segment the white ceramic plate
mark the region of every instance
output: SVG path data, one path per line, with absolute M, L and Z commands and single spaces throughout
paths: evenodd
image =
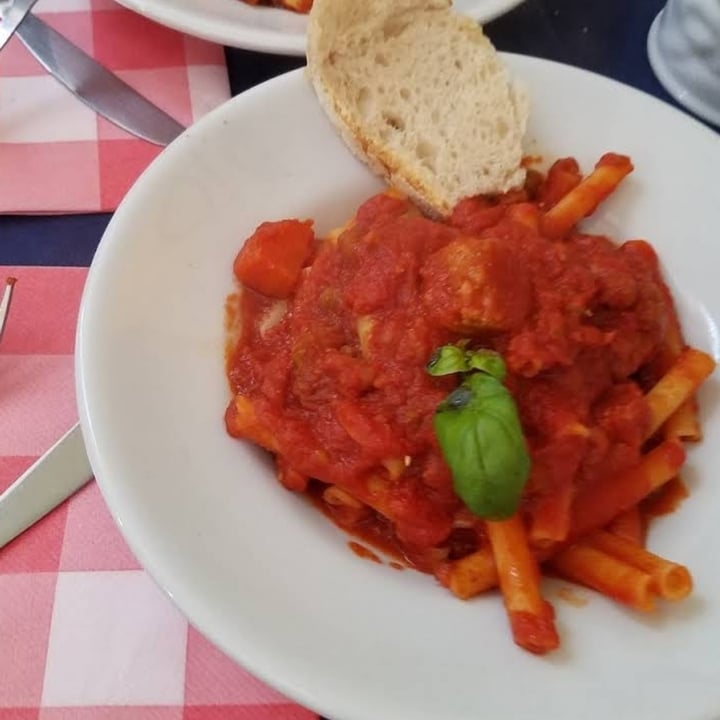
M 264 457 L 249 445 L 226 437 L 222 417 L 228 397 L 223 370 L 223 301 L 232 288 L 231 263 L 243 239 L 264 219 L 315 217 L 322 232 L 347 219 L 359 203 L 381 186 L 336 138 L 300 71 L 255 88 L 211 113 L 165 150 L 129 193 L 108 227 L 92 266 L 83 300 L 77 349 L 80 410 L 89 453 L 106 501 L 137 557 L 199 629 L 244 666 L 297 701 L 338 720 L 706 720 L 720 716 L 720 591 L 718 514 L 720 507 L 720 414 L 717 379 L 703 390 L 706 442 L 691 450 L 686 477 L 694 492 L 679 512 L 657 523 L 650 546 L 693 568 L 697 590 L 691 598 L 648 618 L 588 593 L 591 602 L 581 609 L 555 599 L 563 650 L 542 660 L 513 646 L 499 596 L 492 594 L 463 604 L 420 573 L 398 571 L 356 558 L 346 547 L 347 538 L 319 513 L 277 484 Z M 718 356 L 720 195 L 717 180 L 720 146 L 717 134 L 644 94 L 583 71 L 528 57 L 506 56 L 511 68 L 531 89 L 530 151 L 552 156 L 575 154 L 586 170 L 607 150 L 631 153 L 637 169 L 593 222 L 619 238 L 648 237 L 657 245 L 677 291 L 690 341 Z
M 251 6 L 239 0 L 117 0 L 124 6 L 169 27 L 225 45 L 263 52 L 301 56 L 305 54 L 305 42 L 306 16 L 277 8 Z M 454 0 L 457 11 L 472 17 L 483 23 L 488 22 L 520 4 L 524 0 Z

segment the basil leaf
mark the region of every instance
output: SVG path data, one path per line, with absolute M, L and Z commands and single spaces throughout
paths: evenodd
M 506 369 L 504 361 L 500 354 L 491 350 L 480 350 L 467 352 L 469 368 L 480 370 L 488 374 L 502 382 L 506 374 Z
M 506 519 L 516 512 L 530 469 L 530 460 L 514 400 L 500 380 L 484 372 L 475 372 L 467 377 L 459 387 L 440 404 L 433 418 L 434 429 L 444 456 L 451 470 L 455 491 L 473 513 L 488 519 Z
M 459 372 L 467 372 L 474 369 L 483 371 L 502 381 L 505 376 L 505 364 L 500 354 L 494 351 L 485 349 L 477 350 L 466 350 L 465 347 L 469 341 L 465 340 L 456 345 L 445 345 L 437 349 L 427 365 L 427 370 L 431 375 L 436 376 L 451 374 Z
M 459 372 L 466 372 L 469 368 L 466 352 L 462 346 L 450 345 L 445 345 L 437 349 L 428 363 L 426 368 L 429 374 L 436 376 L 451 374 Z

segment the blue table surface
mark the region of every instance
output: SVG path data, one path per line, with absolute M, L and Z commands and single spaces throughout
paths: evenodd
M 616 79 L 675 104 L 654 76 L 646 55 L 646 37 L 651 24 L 666 0 L 604 0 L 600 2 L 585 0 L 527 0 L 516 9 L 487 25 L 484 29 L 498 49 L 546 58 L 585 68 Z M 0 216 L 0 265 L 51 265 L 88 266 L 110 218 L 110 213 L 58 216 Z M 267 55 L 227 47 L 226 54 L 231 88 L 233 96 L 265 80 L 302 65 L 302 58 Z

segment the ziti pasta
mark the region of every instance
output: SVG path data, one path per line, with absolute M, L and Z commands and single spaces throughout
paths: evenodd
M 233 265 L 239 288 L 227 372 L 232 394 L 224 419 L 230 435 L 257 443 L 275 455 L 278 480 L 289 490 L 310 495 L 338 525 L 402 556 L 404 563 L 433 576 L 459 598 L 466 599 L 500 586 L 515 642 L 531 652 L 546 653 L 559 645 L 553 610 L 541 592 L 541 574 L 548 573 L 583 584 L 646 613 L 660 602 L 683 599 L 692 589 L 687 569 L 644 548 L 646 527 L 662 506 L 676 506 L 686 490 L 678 475 L 685 460 L 684 441 L 701 438 L 695 393 L 716 365 L 707 354 L 685 345 L 671 296 L 650 243 L 635 238 L 619 244 L 604 236 L 584 233 L 579 225 L 633 169 L 628 157 L 607 153 L 585 178 L 573 158 L 559 159 L 545 175 L 529 171 L 525 188 L 500 196 L 468 198 L 443 222 L 427 219 L 407 199 L 391 191 L 369 198 L 343 228 L 324 239 L 316 238 L 311 220 L 285 220 L 262 224 L 244 244 Z

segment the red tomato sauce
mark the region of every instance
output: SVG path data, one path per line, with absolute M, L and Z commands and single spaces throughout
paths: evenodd
M 522 503 L 531 542 L 540 547 L 566 533 L 576 489 L 638 463 L 649 414 L 638 377 L 656 354 L 674 311 L 651 245 L 639 239 L 617 244 L 602 236 L 576 233 L 561 241 L 546 240 L 538 230 L 543 197 L 553 197 L 553 188 L 533 177 L 533 188 L 492 199 L 476 198 L 462 202 L 445 223 L 424 218 L 408 200 L 384 193 L 365 201 L 348 227 L 334 239 L 317 241 L 290 296 L 281 302 L 245 288 L 240 298 L 243 323 L 238 342 L 228 355 L 227 372 L 234 398 L 225 414 L 229 434 L 257 441 L 276 454 L 279 480 L 292 490 L 306 491 L 311 479 L 323 488 L 336 487 L 346 493 L 350 504 L 327 502 L 328 513 L 347 530 L 361 528 L 364 541 L 375 536 L 383 549 L 391 541 L 417 569 L 435 572 L 443 561 L 464 556 L 485 542 L 480 521 L 470 514 L 453 491 L 450 473 L 439 451 L 431 420 L 436 407 L 458 383 L 456 376 L 430 377 L 425 367 L 437 347 L 469 339 L 471 347 L 491 348 L 503 354 L 508 370 L 506 384 L 516 400 L 533 465 Z M 567 163 L 556 174 L 562 184 L 573 174 Z

